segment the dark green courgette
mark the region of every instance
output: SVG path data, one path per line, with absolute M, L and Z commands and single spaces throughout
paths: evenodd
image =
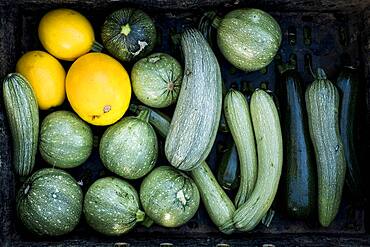
M 316 195 L 316 183 L 315 164 L 308 130 L 307 119 L 300 77 L 296 70 L 288 70 L 283 72 L 281 80 L 284 91 L 283 93 L 285 102 L 284 121 L 285 126 L 284 130 L 285 143 L 284 148 L 286 169 L 285 186 L 285 197 L 288 214 L 295 218 L 308 218 L 312 213 L 315 207 Z
M 226 190 L 236 190 L 239 186 L 240 179 L 239 178 L 239 160 L 237 151 L 235 143 L 231 139 L 226 148 L 226 149 L 223 153 L 219 163 L 218 165 L 217 174 L 217 179 L 220 185 Z
M 353 197 L 360 201 L 364 200 L 364 186 L 363 177 L 361 176 L 361 172 L 356 153 L 354 132 L 356 127 L 355 117 L 357 112 L 358 106 L 359 84 L 358 72 L 355 68 L 345 67 L 339 76 L 336 84 L 339 90 L 341 96 L 340 119 L 340 131 L 343 143 L 347 164 L 346 184 Z

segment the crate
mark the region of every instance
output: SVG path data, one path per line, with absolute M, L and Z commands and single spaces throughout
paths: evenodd
M 281 25 L 283 33 L 283 41 L 279 54 L 285 62 L 293 55 L 297 57 L 298 69 L 306 84 L 313 80 L 307 65 L 311 63 L 314 67 L 320 65 L 327 71 L 329 78 L 334 80 L 337 76 L 341 66 L 350 64 L 360 68 L 363 84 L 362 105 L 360 119 L 359 152 L 365 175 L 370 169 L 366 166 L 369 161 L 367 154 L 370 150 L 369 134 L 367 130 L 370 126 L 370 0 L 336 0 L 254 0 L 246 1 L 232 0 L 191 0 L 175 1 L 167 0 L 117 1 L 101 0 L 81 2 L 76 0 L 30 0 L 6 1 L 2 0 L 0 6 L 0 78 L 13 71 L 17 60 L 25 51 L 42 48 L 37 37 L 37 25 L 42 15 L 49 10 L 58 7 L 74 8 L 86 15 L 93 24 L 99 42 L 99 30 L 105 17 L 113 10 L 125 6 L 139 7 L 153 16 L 160 35 L 160 43 L 155 50 L 168 52 L 180 59 L 178 49 L 171 41 L 172 35 L 180 32 L 186 27 L 195 25 L 205 10 L 217 10 L 222 13 L 241 6 L 258 7 L 272 14 Z M 51 245 L 66 246 L 199 246 L 300 246 L 304 245 L 319 246 L 370 246 L 369 222 L 366 216 L 369 212 L 367 205 L 356 205 L 349 200 L 348 192 L 344 191 L 344 196 L 340 211 L 336 219 L 329 228 L 321 228 L 315 220 L 307 223 L 289 220 L 285 215 L 278 195 L 273 205 L 276 215 L 268 229 L 261 225 L 249 233 L 237 233 L 230 236 L 226 236 L 218 232 L 211 222 L 202 206 L 196 216 L 189 223 L 179 228 L 169 230 L 155 225 L 149 229 L 139 226 L 126 235 L 118 237 L 108 237 L 98 234 L 88 227 L 83 218 L 77 228 L 70 234 L 56 238 L 36 237 L 23 228 L 17 219 L 15 209 L 15 193 L 21 183 L 13 173 L 11 163 L 11 145 L 9 132 L 2 102 L 0 106 L 0 230 L 1 244 L 7 246 L 47 246 Z M 223 77 L 227 87 L 236 87 L 248 95 L 252 89 L 263 85 L 274 92 L 279 87 L 274 62 L 264 71 L 259 71 L 247 74 L 235 69 L 220 56 L 215 48 L 222 70 Z M 96 149 L 84 166 L 71 170 L 73 175 L 84 182 L 83 189 L 86 190 L 91 182 L 98 177 L 109 174 L 101 165 Z M 225 142 L 227 134 L 219 134 L 208 161 L 213 170 L 218 155 L 217 148 Z M 93 128 L 94 134 L 99 136 L 104 128 Z M 39 157 L 37 168 L 46 166 Z

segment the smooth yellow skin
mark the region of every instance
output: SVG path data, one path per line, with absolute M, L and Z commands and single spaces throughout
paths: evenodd
M 51 54 L 61 60 L 73 61 L 79 57 L 89 52 L 91 49 L 95 39 L 93 29 L 89 21 L 82 15 L 78 12 L 70 9 L 57 9 L 49 12 L 43 16 L 39 24 L 38 32 L 39 38 L 44 48 Z
M 127 72 L 119 62 L 113 58 L 103 53 L 89 53 L 77 59 L 72 65 L 67 73 L 66 82 L 66 91 L 69 102 L 76 113 L 85 121 L 94 125 L 109 125 L 114 123 L 122 117 L 128 108 L 131 96 L 131 86 L 129 77 Z
M 64 102 L 65 96 L 65 78 L 66 74 L 64 69 L 58 60 L 49 54 L 43 51 L 31 51 L 24 54 L 18 61 L 16 65 L 16 72 L 20 73 L 28 80 L 32 87 L 36 97 L 40 110 L 46 110 L 52 107 L 59 106 Z

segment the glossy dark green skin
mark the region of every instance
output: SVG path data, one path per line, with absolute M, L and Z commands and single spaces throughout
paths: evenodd
M 16 200 L 17 210 L 18 216 L 23 224 L 31 231 L 39 235 L 59 236 L 71 232 L 79 222 L 82 211 L 83 194 L 80 187 L 72 176 L 62 170 L 50 168 L 46 168 L 37 171 L 29 178 L 26 181 L 18 192 Z
M 239 161 L 238 156 L 238 155 L 235 143 L 231 140 L 231 144 L 228 146 L 226 151 L 224 152 L 219 164 L 218 163 L 218 168 L 217 179 L 220 185 L 226 190 L 234 190 L 238 189 L 240 181 Z
M 198 209 L 200 202 L 200 195 L 197 187 L 193 180 L 183 173 L 170 166 L 160 166 L 152 171 L 142 182 L 140 190 L 140 199 L 145 212 L 155 223 L 165 227 L 177 227 L 186 223 L 194 216 Z
M 285 178 L 286 200 L 287 211 L 289 215 L 295 218 L 307 218 L 311 215 L 315 208 L 316 202 L 316 168 L 309 133 L 307 121 L 307 116 L 303 94 L 301 86 L 301 80 L 298 73 L 294 70 L 288 70 L 282 74 L 282 84 L 284 88 L 283 94 L 285 97 L 284 126 L 283 131 L 285 138 L 285 148 L 284 152 L 285 156 L 285 170 L 286 174 Z
M 127 179 L 137 179 L 143 177 L 152 170 L 156 162 L 158 154 L 158 143 L 156 134 L 152 126 L 147 121 L 147 119 L 142 119 L 140 116 L 136 117 L 130 116 L 124 118 L 117 123 L 109 127 L 104 133 L 101 139 L 99 149 L 100 157 L 105 167 L 116 174 Z
M 144 220 L 145 215 L 139 208 L 139 198 L 137 193 L 133 186 L 121 179 L 112 177 L 107 177 L 96 180 L 89 188 L 85 196 L 83 209 L 87 223 L 94 229 L 99 232 L 106 235 L 120 235 L 129 231 L 135 226 L 137 222 Z
M 82 120 L 74 113 L 66 111 L 57 111 L 50 114 L 42 121 L 40 133 L 40 142 L 39 146 L 40 152 L 44 160 L 46 160 L 50 165 L 62 168 L 71 168 L 79 166 L 86 161 L 92 152 L 93 144 L 93 134 L 91 129 L 87 123 Z
M 152 19 L 147 14 L 140 10 L 132 8 L 124 8 L 114 12 L 106 18 L 102 28 L 101 37 L 105 48 L 115 57 L 122 61 L 127 62 L 135 61 L 149 54 L 153 50 L 156 40 L 157 33 Z M 131 30 L 127 35 L 121 32 L 122 27 L 128 23 Z
M 358 107 L 359 81 L 358 71 L 352 68 L 345 67 L 342 71 L 339 76 L 336 84 L 339 90 L 341 96 L 340 117 L 340 133 L 342 138 L 347 164 L 347 169 L 346 182 L 351 193 L 351 196 L 362 202 L 364 198 L 364 188 L 365 188 L 359 165 L 355 147 L 354 132 L 357 127 L 355 122 L 355 118 Z

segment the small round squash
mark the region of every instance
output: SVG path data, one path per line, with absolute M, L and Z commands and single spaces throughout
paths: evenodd
M 140 190 L 140 199 L 145 212 L 154 222 L 162 226 L 169 227 L 177 227 L 186 223 L 193 217 L 198 209 L 200 201 L 200 197 L 198 189 L 192 179 L 183 173 L 170 166 L 162 166 L 153 170 L 142 182 Z
M 135 189 L 128 183 L 121 179 L 112 177 L 100 178 L 92 184 L 85 195 L 83 211 L 87 222 L 92 228 L 101 233 L 107 235 L 120 235 L 125 233 L 132 229 L 136 224 L 136 223 L 144 220 L 145 215 L 146 214 L 139 209 L 139 198 Z
M 166 107 L 176 102 L 181 87 L 183 71 L 182 67 L 176 59 L 169 55 L 164 53 L 155 53 L 147 57 L 140 59 L 133 67 L 131 73 L 131 77 L 133 90 L 137 98 L 146 105 L 157 108 L 161 108 Z
M 132 116 L 124 118 L 120 121 L 106 130 L 101 139 L 99 151 L 101 159 L 105 167 L 118 175 L 128 179 L 137 179 L 143 177 L 152 170 L 156 162 L 158 154 L 158 143 L 156 134 L 152 126 L 148 122 L 149 114 L 149 110 L 143 110 L 137 118 Z
M 101 35 L 103 43 L 107 50 L 115 57 L 124 62 L 132 62 L 149 54 L 153 49 L 156 41 L 157 33 L 152 19 L 144 12 L 138 9 L 130 8 L 124 8 L 114 12 L 109 16 L 106 19 L 103 25 Z
M 65 96 L 65 78 L 66 74 L 64 69 L 58 60 L 49 54 L 43 51 L 36 51 L 38 50 L 25 53 L 18 61 L 16 65 L 16 71 L 24 76 L 30 83 L 37 99 L 38 105 L 41 110 L 46 110 L 52 107 L 59 106 L 64 102 Z
M 92 152 L 93 144 L 93 135 L 90 127 L 75 114 L 67 111 L 57 111 L 46 116 L 41 125 L 39 147 L 42 158 L 52 165 L 61 168 L 71 168 L 76 167 L 85 162 Z
M 131 96 L 131 86 L 129 77 L 127 72 L 119 62 L 113 58 L 103 53 L 88 53 L 75 61 L 70 68 L 67 74 L 66 81 L 66 91 L 69 102 L 76 113 L 85 121 L 94 125 L 109 125 L 114 123 L 122 117 L 128 108 Z
M 56 9 L 49 12 L 43 16 L 39 24 L 38 31 L 39 38 L 44 48 L 51 54 L 59 59 L 63 60 L 72 61 L 81 56 L 89 52 L 93 47 L 95 38 L 94 35 L 94 31 L 89 21 L 77 11 L 69 9 Z
M 230 12 L 222 19 L 217 29 L 217 42 L 221 52 L 229 62 L 237 68 L 247 72 L 258 70 L 266 66 L 272 61 L 280 46 L 282 38 L 281 30 L 279 25 L 273 17 L 264 11 L 257 9 L 238 9 Z
M 64 171 L 58 169 L 46 168 L 37 171 L 32 176 L 28 178 L 19 191 L 16 198 L 17 210 L 18 216 L 23 224 L 31 231 L 39 235 L 59 236 L 71 232 L 79 222 L 82 211 L 83 194 L 81 189 L 74 178 Z

